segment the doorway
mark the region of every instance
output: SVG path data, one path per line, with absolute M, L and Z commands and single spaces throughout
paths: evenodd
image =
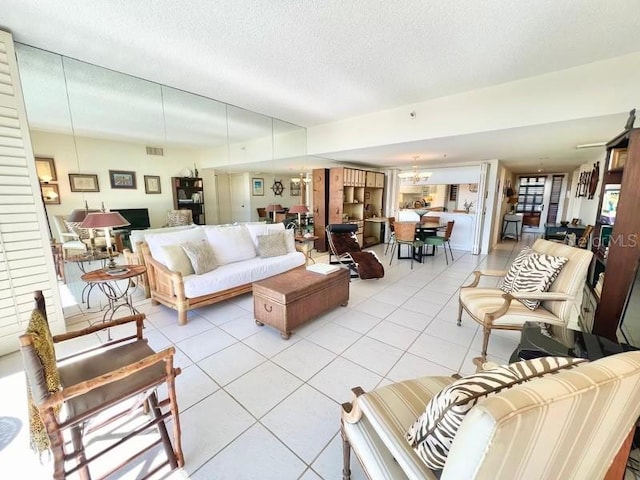
M 519 176 L 518 199 L 516 213 L 521 213 L 523 217 L 522 227 L 537 230 L 542 227 L 541 220 L 545 207 L 544 203 L 546 176 Z
M 231 222 L 247 222 L 251 220 L 251 213 L 248 207 L 249 189 L 248 183 L 245 179 L 245 174 L 231 174 L 230 179 L 231 215 Z

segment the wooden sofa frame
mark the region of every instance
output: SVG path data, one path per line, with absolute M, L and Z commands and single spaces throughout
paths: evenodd
M 162 304 L 177 311 L 179 325 L 185 325 L 187 321 L 187 312 L 193 309 L 217 303 L 252 291 L 252 283 L 246 284 L 209 294 L 188 299 L 185 295 L 183 278 L 181 273 L 172 271 L 153 258 L 146 242 L 139 242 L 137 245 L 138 251 L 142 253 L 142 261 L 147 270 L 148 291 L 153 305 Z

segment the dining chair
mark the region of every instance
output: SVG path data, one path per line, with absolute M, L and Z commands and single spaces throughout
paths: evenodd
M 448 221 L 444 234 L 442 236 L 438 235 L 430 236 L 424 238 L 425 245 L 431 245 L 434 249 L 439 246 L 443 246 L 444 253 L 446 262 L 448 266 L 448 260 L 446 250 L 447 244 L 448 246 L 452 261 L 454 261 L 450 243 L 450 238 L 455 221 Z
M 439 223 L 441 219 L 441 217 L 437 216 L 423 215 L 421 218 L 420 222 L 421 224 L 430 223 Z
M 406 245 L 410 247 L 411 269 L 413 268 L 414 253 L 417 248 L 421 250 L 424 245 L 424 241 L 416 238 L 416 230 L 417 222 L 395 222 L 394 228 L 395 234 L 395 241 L 392 247 L 389 265 L 392 263 L 395 250 L 400 251 L 401 245 Z
M 389 228 L 390 232 L 389 242 L 387 244 L 384 254 L 386 256 L 390 246 L 395 242 L 395 234 L 394 229 L 395 221 L 395 217 L 388 217 Z

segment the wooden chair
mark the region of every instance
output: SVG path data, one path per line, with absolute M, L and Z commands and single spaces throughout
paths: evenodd
M 407 245 L 410 247 L 411 269 L 413 268 L 414 253 L 415 249 L 422 249 L 424 243 L 421 239 L 416 239 L 416 222 L 395 222 L 395 242 L 392 247 L 389 265 L 392 263 L 395 250 L 400 248 L 401 245 Z
M 385 249 L 385 251 L 384 255 L 386 256 L 389 248 L 395 241 L 395 235 L 394 231 L 395 217 L 388 217 L 388 219 L 390 234 L 389 241 Z
M 182 370 L 173 366 L 174 346 L 156 353 L 142 336 L 144 315 L 140 314 L 100 323 L 78 331 L 52 336 L 46 320 L 45 306 L 42 291 L 35 294 L 36 304 L 26 333 L 19 338 L 30 394 L 30 418 L 32 439 L 42 449 L 50 448 L 54 459 L 53 478 L 57 480 L 78 475 L 83 479 L 90 479 L 95 466 L 106 477 L 162 442 L 167 459 L 150 469 L 149 476 L 168 465 L 173 469 L 184 465 L 181 443 L 181 433 L 174 379 Z M 87 345 L 97 332 L 116 327 L 121 331 L 128 324 L 135 324 L 135 333 L 73 354 L 61 359 L 56 359 L 53 345 L 70 340 Z M 169 398 L 159 403 L 156 391 L 161 385 L 165 385 Z M 168 418 L 173 420 L 173 445 L 169 437 L 165 423 Z M 154 439 L 148 435 L 151 427 L 156 427 L 160 437 L 151 443 L 143 439 Z M 133 421 L 131 416 L 140 406 L 145 408 Z M 124 431 L 128 425 L 122 421 L 136 423 L 129 431 Z M 132 452 L 131 447 L 141 446 L 140 452 Z M 167 405 L 170 409 L 163 414 L 161 408 Z M 65 416 L 57 415 L 64 408 Z M 117 430 L 112 424 L 119 421 Z M 102 460 L 100 466 L 92 462 Z
M 449 221 L 446 228 L 445 232 L 443 236 L 438 235 L 425 237 L 424 241 L 425 245 L 431 245 L 434 249 L 438 246 L 443 246 L 443 248 L 447 265 L 448 265 L 448 260 L 446 251 L 446 247 L 448 244 L 452 262 L 455 261 L 454 260 L 450 244 L 450 238 L 455 221 Z

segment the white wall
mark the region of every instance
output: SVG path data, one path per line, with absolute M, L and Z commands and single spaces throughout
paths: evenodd
M 473 202 L 473 205 L 470 210 L 471 213 L 475 212 L 477 208 L 478 202 L 478 196 L 479 192 L 470 192 L 470 183 L 458 184 L 458 191 L 456 209 L 464 210 L 464 205 L 465 201 L 469 203 Z
M 151 156 L 146 154 L 145 145 L 84 137 L 77 137 L 77 158 L 72 136 L 38 131 L 32 131 L 31 135 L 33 148 L 36 156 L 52 157 L 55 161 L 61 202 L 59 205 L 47 204 L 48 215 L 68 215 L 73 209 L 84 208 L 85 199 L 90 208 L 100 208 L 102 201 L 107 210 L 117 208 L 149 208 L 151 227 L 159 227 L 165 224 L 167 211 L 173 208 L 173 199 L 171 185 L 171 176 L 182 176 L 181 172 L 186 168 L 193 168 L 196 151 L 185 148 L 165 147 L 163 156 Z M 100 191 L 93 193 L 71 192 L 68 173 L 97 174 Z M 135 171 L 137 184 L 137 189 L 111 189 L 108 170 L 118 170 Z M 144 175 L 159 175 L 161 183 L 161 194 L 145 194 Z M 55 235 L 55 226 L 52 229 Z
M 384 145 L 550 123 L 627 112 L 638 100 L 637 80 L 640 76 L 640 52 L 619 57 L 464 93 L 395 108 L 308 128 L 308 154 L 312 155 Z M 603 96 L 602 85 L 607 85 L 607 94 Z M 416 112 L 415 118 L 410 117 L 411 110 Z
M 597 217 L 599 217 L 598 206 L 600 194 L 605 173 L 605 157 L 606 153 L 604 150 L 599 160 L 599 177 L 596 192 L 591 200 L 586 197 L 575 197 L 576 190 L 579 177 L 582 172 L 593 170 L 593 164 L 589 163 L 582 164 L 572 175 L 573 180 L 570 195 L 574 198 L 571 202 L 571 212 L 568 212 L 564 219 L 570 220 L 574 218 L 579 218 L 582 224 L 586 225 L 595 223 Z

